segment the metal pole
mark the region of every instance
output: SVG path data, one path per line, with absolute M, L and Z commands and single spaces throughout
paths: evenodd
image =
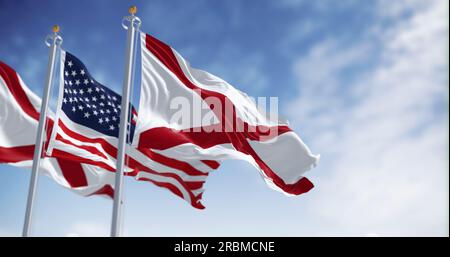
M 134 6 L 129 9 L 131 16 L 125 17 L 123 21 L 129 21 L 129 27 L 123 24 L 124 28 L 128 30 L 127 35 L 126 55 L 125 64 L 125 75 L 122 94 L 120 122 L 118 145 L 118 149 L 117 164 L 115 178 L 115 188 L 113 210 L 112 218 L 111 235 L 113 237 L 121 236 L 122 214 L 123 203 L 122 192 L 123 177 L 127 132 L 127 127 L 129 110 L 130 90 L 132 86 L 134 56 L 135 52 L 135 45 L 136 31 L 139 31 L 140 19 L 135 16 L 137 8 Z
M 22 236 L 27 237 L 31 234 L 30 233 L 32 222 L 33 206 L 35 197 L 39 174 L 40 161 L 42 157 L 43 144 L 45 132 L 45 127 L 47 115 L 47 112 L 50 94 L 53 76 L 55 59 L 57 50 L 62 42 L 62 38 L 57 34 L 59 31 L 59 26 L 55 25 L 53 29 L 54 34 L 47 36 L 46 43 L 50 48 L 50 52 L 44 89 L 40 112 L 39 122 L 37 132 L 34 155 L 33 159 L 32 170 L 29 188 L 23 232 Z M 47 42 L 51 40 L 51 43 Z

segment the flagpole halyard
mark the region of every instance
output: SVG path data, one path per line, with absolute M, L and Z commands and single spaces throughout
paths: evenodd
M 123 196 L 122 192 L 124 171 L 125 151 L 127 143 L 127 135 L 128 127 L 130 94 L 133 81 L 133 66 L 135 55 L 135 49 L 136 31 L 138 33 L 141 22 L 139 18 L 135 16 L 137 10 L 136 6 L 129 7 L 130 16 L 124 18 L 122 22 L 123 27 L 127 30 L 126 59 L 125 66 L 125 74 L 123 86 L 121 107 L 120 122 L 118 146 L 118 150 L 115 179 L 115 188 L 113 208 L 111 231 L 111 236 L 114 237 L 120 236 L 122 231 L 122 220 L 123 200 Z M 125 20 L 129 22 L 129 26 L 124 24 Z
M 39 174 L 40 162 L 42 157 L 44 137 L 45 136 L 47 112 L 53 78 L 56 55 L 58 49 L 62 43 L 62 39 L 58 34 L 60 29 L 58 25 L 52 27 L 53 35 L 47 35 L 45 42 L 50 48 L 50 52 L 47 69 L 46 80 L 45 80 L 43 96 L 41 106 L 38 126 L 35 147 L 28 195 L 25 217 L 23 231 L 23 236 L 26 237 L 30 236 L 30 232 L 32 225 L 32 220 L 34 203 Z

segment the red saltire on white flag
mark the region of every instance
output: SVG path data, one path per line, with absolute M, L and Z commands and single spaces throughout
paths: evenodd
M 14 166 L 30 168 L 32 164 L 39 117 L 39 112 L 41 103 L 41 99 L 32 92 L 25 84 L 20 77 L 11 67 L 0 61 L 0 163 L 9 164 Z M 46 157 L 41 160 L 41 170 L 59 184 L 78 194 L 85 196 L 96 195 L 104 195 L 112 198 L 114 194 L 113 186 L 114 182 L 114 175 L 98 167 L 61 158 Z M 50 135 L 53 122 L 53 115 L 51 111 L 48 119 L 47 142 Z
M 234 158 L 246 160 L 257 168 L 268 185 L 289 195 L 298 195 L 309 191 L 314 186 L 303 174 L 317 164 L 319 156 L 313 155 L 308 148 L 297 135 L 285 124 L 267 118 L 247 95 L 231 86 L 225 81 L 207 72 L 192 68 L 185 59 L 169 46 L 148 34 L 141 33 L 142 80 L 138 120 L 133 145 L 141 152 L 151 151 L 172 158 L 182 160 L 213 160 L 220 161 L 225 159 Z M 206 123 L 203 119 L 192 119 L 186 124 L 173 119 L 178 115 L 180 110 L 172 107 L 188 100 L 188 106 L 206 107 L 206 111 L 214 114 Z M 137 177 L 145 180 L 147 173 L 138 173 Z M 190 116 L 198 114 L 188 112 L 184 114 Z M 205 112 L 198 115 L 204 116 Z

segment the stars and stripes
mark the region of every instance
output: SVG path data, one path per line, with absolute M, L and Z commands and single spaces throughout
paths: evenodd
M 121 105 L 121 96 L 115 92 L 96 81 L 91 75 L 83 63 L 77 58 L 68 52 L 65 53 L 63 85 L 64 83 L 62 103 L 61 109 L 69 119 L 75 123 L 79 124 L 103 134 L 114 137 L 118 137 L 120 121 Z M 133 136 L 135 128 L 135 121 L 129 127 L 129 134 L 128 141 L 130 142 Z M 132 109 L 133 114 L 136 114 L 135 108 Z

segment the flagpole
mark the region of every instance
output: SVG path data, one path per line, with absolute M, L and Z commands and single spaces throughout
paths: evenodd
M 45 42 L 50 48 L 50 53 L 48 63 L 43 95 L 41 106 L 34 153 L 31 176 L 26 209 L 23 231 L 23 236 L 26 237 L 30 236 L 32 221 L 33 208 L 38 180 L 39 174 L 40 161 L 42 157 L 42 151 L 45 132 L 48 105 L 49 101 L 54 69 L 57 49 L 61 45 L 63 40 L 58 34 L 60 26 L 56 25 L 52 27 L 53 34 L 47 36 Z
M 125 17 L 122 23 L 123 27 L 128 30 L 127 35 L 126 55 L 125 64 L 125 74 L 123 86 L 121 108 L 118 149 L 117 164 L 115 178 L 115 188 L 113 210 L 112 218 L 111 235 L 113 237 L 120 236 L 122 231 L 122 213 L 123 205 L 122 190 L 124 171 L 124 166 L 127 131 L 127 127 L 129 115 L 130 90 L 132 86 L 133 70 L 133 66 L 135 54 L 135 47 L 136 33 L 139 29 L 141 22 L 139 18 L 134 15 L 137 11 L 136 5 L 129 8 L 131 16 Z M 129 21 L 129 26 L 125 25 L 124 21 Z

